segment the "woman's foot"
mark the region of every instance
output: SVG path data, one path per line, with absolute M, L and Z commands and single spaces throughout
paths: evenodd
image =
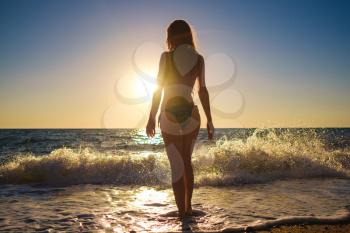
M 189 206 L 185 212 L 186 216 L 192 216 L 192 208 L 190 205 L 190 208 Z
M 185 218 L 187 216 L 186 213 L 187 212 L 180 212 L 179 210 L 178 215 L 178 217 L 181 219 Z

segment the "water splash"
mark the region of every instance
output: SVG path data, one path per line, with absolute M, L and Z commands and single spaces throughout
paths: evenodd
M 290 178 L 338 177 L 349 177 L 350 173 L 350 152 L 349 148 L 341 149 L 328 149 L 318 133 L 314 130 L 297 130 L 293 129 L 289 130 L 279 131 L 275 129 L 256 129 L 253 134 L 246 139 L 227 140 L 225 137 L 218 141 L 215 146 L 209 148 L 207 155 L 203 155 L 205 149 L 195 156 L 195 163 L 199 169 L 200 177 L 197 179 L 199 184 L 223 185 L 248 183 Z
M 233 138 L 229 139 L 225 136 L 218 140 L 215 145 L 201 144 L 197 145 L 193 158 L 196 185 L 236 185 L 294 178 L 337 177 L 350 178 L 350 151 L 348 147 L 341 149 L 328 148 L 320 137 L 320 133 L 313 130 L 286 130 L 280 131 L 273 129 L 257 129 L 248 138 Z M 30 154 L 24 154 L 0 166 L 0 183 L 36 183 L 59 184 L 83 184 L 87 183 L 98 184 L 108 183 L 119 184 L 142 184 L 146 185 L 161 184 L 170 184 L 170 170 L 168 161 L 164 152 L 127 152 L 107 153 L 94 151 L 88 148 L 76 150 L 67 148 L 53 150 L 50 154 L 43 156 L 37 156 Z

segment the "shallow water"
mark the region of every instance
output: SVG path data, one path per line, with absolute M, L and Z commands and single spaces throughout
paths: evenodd
M 251 226 L 264 223 L 282 218 L 298 221 L 294 216 L 314 216 L 326 218 L 341 218 L 348 214 L 346 207 L 350 205 L 350 180 L 338 179 L 311 179 L 307 180 L 296 180 L 280 181 L 263 184 L 223 187 L 204 187 L 196 188 L 193 197 L 193 205 L 196 216 L 181 222 L 172 211 L 176 210 L 171 189 L 162 187 L 138 186 L 88 185 L 78 185 L 66 187 L 53 187 L 18 185 L 2 185 L 0 191 L 0 229 L 7 231 L 21 231 L 24 227 L 28 230 L 104 230 L 116 232 L 141 231 L 180 231 L 184 230 L 203 231 L 221 230 Z

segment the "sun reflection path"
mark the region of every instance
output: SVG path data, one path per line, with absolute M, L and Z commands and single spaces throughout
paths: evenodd
M 101 228 L 109 232 L 128 232 L 132 231 L 141 232 L 159 232 L 174 231 L 179 229 L 179 223 L 175 217 L 164 217 L 163 214 L 171 212 L 176 209 L 173 198 L 171 194 L 171 189 L 160 189 L 153 187 L 141 186 L 143 187 L 129 188 L 112 188 L 107 191 L 105 189 L 102 193 L 106 196 L 104 202 L 108 207 L 95 215 L 99 215 L 97 219 L 98 225 Z
M 153 188 L 146 188 L 141 189 L 139 192 L 134 195 L 134 200 L 131 204 L 137 207 L 142 207 L 143 209 L 146 205 L 149 209 L 153 209 L 156 207 L 162 206 L 166 206 L 170 204 L 169 201 L 169 193 L 165 191 L 159 191 Z
M 170 195 L 170 190 L 158 190 L 154 188 L 142 187 L 134 194 L 133 199 L 130 203 L 130 208 L 134 209 L 138 209 L 141 214 L 142 211 L 143 218 L 139 218 L 136 225 L 144 229 L 150 229 L 154 232 L 162 232 L 171 230 L 175 230 L 179 227 L 177 222 L 170 218 L 162 218 L 161 215 L 175 210 L 175 205 L 171 203 L 173 202 L 172 195 Z
M 139 128 L 141 129 L 135 129 L 131 136 L 132 136 L 132 140 L 138 144 L 149 144 L 158 145 L 163 143 L 163 140 L 159 132 L 159 129 L 156 129 L 156 134 L 155 136 L 151 138 L 147 137 L 146 132 L 144 128 Z

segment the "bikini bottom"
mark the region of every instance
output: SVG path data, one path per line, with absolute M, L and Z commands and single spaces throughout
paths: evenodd
M 192 132 L 200 127 L 200 118 L 199 111 L 197 106 L 193 104 L 189 104 L 187 105 L 178 105 L 166 108 L 160 113 L 159 120 L 160 127 L 162 131 L 166 133 L 176 135 L 181 134 L 187 134 Z

